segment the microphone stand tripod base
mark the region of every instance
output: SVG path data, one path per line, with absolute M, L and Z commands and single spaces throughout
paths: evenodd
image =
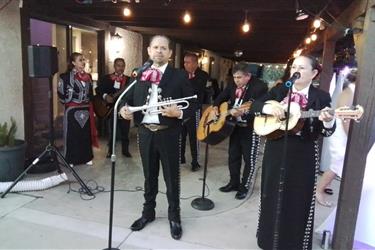
M 207 198 L 204 198 L 200 197 L 195 199 L 191 202 L 191 206 L 196 209 L 199 210 L 205 211 L 210 210 L 214 208 L 214 202 Z

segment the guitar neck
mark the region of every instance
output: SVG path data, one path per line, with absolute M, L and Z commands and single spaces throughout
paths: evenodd
M 319 117 L 319 116 L 321 112 L 321 110 L 310 110 L 306 111 L 302 111 L 301 113 L 301 117 L 299 118 L 308 118 Z M 329 110 L 328 112 L 332 115 L 334 115 L 335 111 L 333 110 Z

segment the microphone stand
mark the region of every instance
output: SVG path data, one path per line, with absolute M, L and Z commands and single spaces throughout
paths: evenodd
M 284 143 L 283 147 L 280 171 L 279 178 L 279 189 L 277 194 L 276 213 L 274 225 L 274 233 L 272 249 L 276 250 L 279 249 L 279 243 L 280 225 L 280 221 L 282 205 L 284 193 L 285 185 L 285 178 L 287 169 L 286 168 L 287 153 L 288 139 L 288 132 L 290 113 L 290 108 L 292 88 L 294 81 L 288 81 L 284 84 L 288 89 L 288 98 L 286 116 L 286 121 L 284 137 Z
M 206 181 L 207 171 L 208 157 L 209 149 L 209 145 L 206 141 L 205 154 L 204 171 L 203 182 L 202 193 L 202 197 L 194 199 L 191 203 L 191 206 L 196 209 L 199 210 L 204 210 L 202 211 L 210 210 L 214 208 L 214 204 L 213 201 L 205 197 L 205 191 Z M 207 134 L 211 133 L 210 132 L 210 124 L 214 122 L 215 121 L 211 121 L 207 123 L 206 124 L 207 130 L 208 130 Z
M 116 140 L 117 118 L 118 114 L 117 111 L 119 103 L 122 98 L 133 86 L 137 81 L 137 77 L 125 90 L 118 98 L 114 106 L 113 112 L 113 124 L 112 147 L 111 164 L 112 162 L 111 173 L 111 178 L 110 197 L 110 201 L 109 222 L 109 231 L 108 244 L 108 248 L 103 249 L 106 250 L 119 250 L 119 248 L 112 248 L 112 235 L 113 219 L 113 215 L 114 193 L 115 171 L 116 159 L 115 148 Z

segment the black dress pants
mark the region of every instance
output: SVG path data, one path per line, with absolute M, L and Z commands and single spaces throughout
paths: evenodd
M 249 190 L 249 185 L 253 177 L 258 151 L 259 137 L 253 131 L 253 130 L 247 127 L 242 127 L 236 126 L 233 132 L 230 137 L 229 146 L 229 154 L 228 163 L 230 175 L 230 182 L 234 185 L 238 185 L 242 189 Z M 241 169 L 242 157 L 245 163 L 241 180 Z
M 160 164 L 161 161 L 162 167 L 163 175 L 167 191 L 166 190 L 169 207 L 168 208 L 168 219 L 171 221 L 180 222 L 180 178 L 178 146 L 179 142 L 179 136 L 181 132 L 181 127 L 169 128 L 153 132 L 141 125 L 139 129 L 139 147 L 142 161 L 145 180 L 144 187 L 144 194 L 145 202 L 143 208 L 142 216 L 146 218 L 151 218 L 155 217 L 156 198 L 158 191 L 158 179 Z

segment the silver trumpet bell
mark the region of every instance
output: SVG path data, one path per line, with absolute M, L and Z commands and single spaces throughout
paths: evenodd
M 145 114 L 160 114 L 161 112 L 160 107 L 176 104 L 179 109 L 181 110 L 185 109 L 189 107 L 189 102 L 186 100 L 192 99 L 196 99 L 198 95 L 194 95 L 192 96 L 175 99 L 169 99 L 153 104 L 138 106 L 127 106 L 128 110 L 133 113 L 136 112 L 141 111 Z M 153 109 L 153 108 L 157 108 L 158 109 Z

